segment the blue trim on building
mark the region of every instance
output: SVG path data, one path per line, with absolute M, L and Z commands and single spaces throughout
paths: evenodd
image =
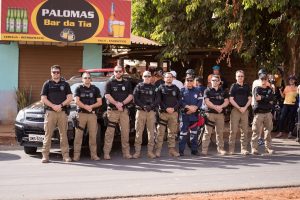
M 3 90 L 15 90 L 15 88 L 18 88 L 18 71 L 19 55 L 19 51 L 18 44 L 16 43 L 11 43 L 9 44 L 0 44 L 0 67 L 1 71 L 0 76 L 0 91 Z
M 17 111 L 17 106 L 15 96 L 15 91 L 18 87 L 18 76 L 19 52 L 18 43 L 12 42 L 9 44 L 0 44 L 0 67 L 1 71 L 0 76 L 0 100 L 1 104 L 0 115 L 0 121 L 9 122 L 13 121 L 16 115 Z

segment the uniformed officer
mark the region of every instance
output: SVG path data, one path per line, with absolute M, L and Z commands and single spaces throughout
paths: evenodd
M 248 125 L 249 127 L 248 120 L 249 114 L 248 107 L 250 106 L 251 102 L 251 90 L 249 85 L 245 83 L 244 82 L 244 77 L 245 75 L 243 70 L 239 70 L 237 71 L 236 72 L 236 78 L 237 82 L 231 85 L 230 92 L 229 91 L 230 96 L 229 100 L 233 108 L 231 112 L 230 119 L 230 124 L 229 147 L 229 154 L 234 154 L 236 137 L 237 131 L 238 133 L 239 125 L 241 128 L 241 154 L 246 155 L 250 154 L 249 153 L 247 149 L 248 145 Z
M 181 99 L 180 103 L 181 107 L 181 122 L 180 127 L 179 148 L 179 152 L 180 156 L 184 156 L 184 152 L 185 146 L 187 142 L 187 136 L 189 131 L 190 133 L 190 137 L 189 139 L 191 143 L 191 154 L 194 155 L 198 155 L 197 129 L 199 127 L 195 126 L 191 128 L 190 127 L 198 121 L 198 109 L 201 108 L 203 99 L 203 93 L 197 88 L 193 86 L 194 82 L 194 77 L 190 75 L 187 75 L 185 81 L 185 85 L 181 90 Z
M 147 147 L 148 151 L 147 156 L 152 159 L 156 157 L 153 152 L 154 144 L 154 128 L 156 120 L 155 112 L 157 107 L 157 104 L 155 94 L 155 86 L 150 83 L 151 73 L 152 72 L 146 71 L 143 74 L 143 82 L 138 84 L 134 90 L 133 94 L 134 96 L 134 102 L 136 105 L 137 110 L 136 115 L 135 127 L 136 131 L 135 146 L 135 153 L 132 158 L 139 158 L 141 154 L 141 149 L 142 139 L 145 125 L 145 123 L 147 127 L 148 139 L 148 145 Z
M 75 100 L 77 107 L 77 113 L 78 125 L 76 128 L 74 144 L 74 154 L 73 161 L 79 161 L 80 159 L 81 148 L 84 128 L 87 126 L 89 137 L 89 141 L 90 155 L 92 160 L 101 160 L 97 155 L 97 145 L 96 141 L 98 125 L 96 112 L 102 104 L 101 94 L 99 88 L 91 84 L 91 75 L 86 72 L 82 74 L 82 80 L 83 84 L 78 86 L 75 91 Z
M 175 148 L 176 144 L 175 145 L 175 140 L 177 132 L 178 122 L 178 111 L 180 102 L 180 92 L 177 86 L 172 84 L 173 76 L 170 72 L 166 72 L 164 76 L 165 83 L 158 87 L 157 91 L 157 95 L 159 107 L 159 118 L 158 125 L 157 130 L 158 128 L 157 142 L 155 148 L 156 149 L 155 153 L 156 157 L 160 157 L 166 127 L 168 127 L 168 139 L 169 155 L 171 156 L 178 157 L 179 155 Z
M 260 73 L 259 78 L 261 81 L 261 86 L 258 86 L 254 88 L 253 97 L 254 95 L 254 103 L 253 107 L 254 117 L 252 127 L 252 131 L 253 131 L 251 143 L 252 150 L 252 154 L 257 155 L 258 153 L 258 143 L 257 143 L 260 133 L 260 131 L 264 129 L 265 149 L 266 153 L 273 154 L 274 152 L 271 147 L 271 132 L 273 128 L 272 113 L 271 113 L 273 106 L 274 95 L 273 91 L 271 87 L 267 86 L 267 82 L 268 82 L 266 74 L 261 74 Z
M 106 88 L 106 92 L 105 96 L 108 105 L 107 110 L 108 124 L 107 129 L 105 134 L 104 151 L 104 160 L 111 160 L 110 154 L 114 137 L 115 129 L 119 122 L 121 132 L 121 138 L 123 157 L 127 159 L 133 158 L 130 153 L 129 138 L 129 117 L 128 110 L 125 106 L 132 101 L 133 97 L 132 92 L 132 88 L 131 83 L 127 80 L 123 79 L 123 71 L 121 66 L 116 66 L 114 69 L 114 75 L 107 83 Z
M 211 81 L 212 85 L 212 86 L 207 88 L 204 93 L 204 100 L 207 107 L 206 108 L 206 113 L 208 120 L 214 123 L 215 124 L 216 138 L 217 149 L 219 154 L 224 155 L 227 153 L 224 149 L 223 130 L 224 132 L 224 108 L 228 106 L 229 102 L 228 98 L 228 94 L 220 87 L 220 77 L 217 75 L 212 75 Z M 211 134 L 213 130 L 213 126 L 209 124 L 205 124 L 205 130 L 202 141 L 202 153 L 203 155 L 207 155 L 208 151 L 208 147 L 210 142 Z
M 72 161 L 69 155 L 69 147 L 67 135 L 68 121 L 68 117 L 66 111 L 67 107 L 72 100 L 72 95 L 70 87 L 68 83 L 61 79 L 61 69 L 59 65 L 52 65 L 51 68 L 51 73 L 52 79 L 46 81 L 43 86 L 41 93 L 41 101 L 44 103 L 46 111 L 45 116 L 44 123 L 45 137 L 43 142 L 42 153 L 42 163 L 45 163 L 49 162 L 49 152 L 50 152 L 52 136 L 55 128 L 58 127 L 59 132 L 60 136 L 60 146 L 64 162 L 70 162 Z

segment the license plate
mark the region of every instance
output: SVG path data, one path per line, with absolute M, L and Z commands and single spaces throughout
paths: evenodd
M 41 135 L 29 134 L 29 141 L 38 142 L 43 142 L 44 138 L 44 135 Z

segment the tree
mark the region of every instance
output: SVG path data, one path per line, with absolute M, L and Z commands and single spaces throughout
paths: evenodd
M 132 23 L 133 33 L 147 37 L 149 37 L 159 42 L 166 47 L 163 52 L 164 57 L 176 59 L 185 59 L 190 48 L 197 47 L 217 46 L 221 45 L 220 40 L 217 40 L 216 37 L 211 34 L 212 29 L 215 24 L 211 17 L 212 15 L 210 8 L 213 4 L 208 1 L 170 0 L 135 0 L 133 3 L 133 25 Z
M 300 0 L 190 0 L 133 0 L 133 33 L 151 38 L 159 42 L 165 46 L 162 56 L 175 59 L 185 59 L 189 49 L 200 47 L 222 47 L 220 60 L 225 59 L 230 63 L 230 58 L 232 53 L 236 53 L 247 62 L 248 61 L 255 60 L 258 66 L 262 65 L 267 67 L 273 69 L 282 64 L 284 66 L 284 70 L 290 74 L 298 74 L 300 70 L 300 52 L 299 48 L 300 44 Z
M 228 11 L 229 17 L 223 16 L 220 18 L 231 18 L 228 22 L 228 26 L 230 30 L 230 34 L 226 39 L 227 50 L 225 48 L 222 55 L 229 55 L 231 50 L 236 49 L 240 56 L 246 60 L 255 59 L 258 64 L 267 66 L 272 69 L 282 63 L 284 67 L 285 74 L 299 74 L 300 70 L 300 53 L 299 49 L 300 41 L 300 1 L 296 0 L 245 0 L 241 1 L 233 0 L 230 5 L 228 1 L 227 2 L 226 7 L 232 11 Z

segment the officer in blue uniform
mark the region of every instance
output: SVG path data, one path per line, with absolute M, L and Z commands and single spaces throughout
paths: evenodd
M 185 87 L 181 89 L 181 102 L 180 100 L 181 108 L 181 122 L 180 127 L 179 148 L 179 152 L 180 156 L 184 156 L 185 144 L 186 146 L 188 133 L 190 131 L 191 152 L 192 155 L 199 155 L 198 151 L 197 136 L 197 126 L 190 128 L 189 127 L 194 124 L 198 121 L 198 109 L 202 106 L 203 98 L 203 93 L 200 89 L 193 86 L 194 78 L 194 76 L 188 74 L 186 77 L 185 82 Z

